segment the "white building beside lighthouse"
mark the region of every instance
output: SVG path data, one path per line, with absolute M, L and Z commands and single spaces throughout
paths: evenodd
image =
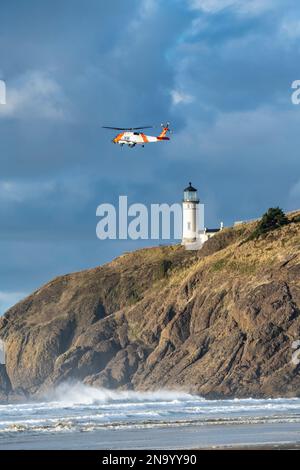
M 224 228 L 222 221 L 219 229 L 208 229 L 204 227 L 204 206 L 200 204 L 200 202 L 196 188 L 194 188 L 190 182 L 188 188 L 187 186 L 184 190 L 182 205 L 182 212 L 183 216 L 182 223 L 182 243 L 187 249 L 194 250 L 200 249 L 204 242 Z

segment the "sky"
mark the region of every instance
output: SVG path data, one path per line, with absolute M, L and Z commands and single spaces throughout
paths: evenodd
M 198 189 L 200 199 L 205 205 L 206 226 L 216 226 L 222 221 L 228 226 L 236 221 L 258 217 L 269 207 L 278 205 L 285 210 L 300 209 L 300 107 L 292 104 L 292 82 L 300 78 L 300 3 L 296 0 L 113 0 L 43 0 L 2 0 L 1 5 L 0 36 L 0 79 L 6 82 L 7 102 L 0 109 L 0 313 L 55 276 L 96 266 L 109 261 L 122 253 L 158 243 L 150 240 L 98 240 L 96 236 L 96 207 L 103 203 L 117 204 L 119 195 L 128 195 L 128 203 L 172 203 L 181 201 L 183 189 L 190 180 Z M 100 127 L 104 125 L 122 127 L 157 125 L 169 120 L 173 131 L 171 141 L 132 149 L 121 148 L 111 143 L 112 133 Z

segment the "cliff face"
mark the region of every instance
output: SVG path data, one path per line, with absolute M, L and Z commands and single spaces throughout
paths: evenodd
M 56 278 L 8 311 L 0 321 L 0 337 L 5 341 L 7 369 L 6 393 L 38 394 L 67 379 L 77 379 L 96 386 L 139 389 L 180 388 L 210 397 L 227 396 L 300 396 L 300 368 L 291 361 L 293 352 L 292 343 L 300 338 L 300 223 L 294 223 L 268 234 L 264 239 L 243 243 L 253 225 L 224 230 L 206 243 L 201 251 L 190 252 L 179 246 L 151 248 L 124 255 L 110 263 L 101 267 Z

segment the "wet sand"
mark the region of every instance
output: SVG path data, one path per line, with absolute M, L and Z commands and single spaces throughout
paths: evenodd
M 19 432 L 11 433 L 7 436 L 0 436 L 0 449 L 65 449 L 69 450 L 76 449 L 106 449 L 110 450 L 133 449 L 163 449 L 167 450 L 188 449 L 300 449 L 300 427 L 299 423 L 276 424 L 209 425 L 202 425 L 175 427 L 170 426 L 162 428 L 148 428 L 106 429 L 88 432 L 78 432 L 34 433 L 30 434 Z

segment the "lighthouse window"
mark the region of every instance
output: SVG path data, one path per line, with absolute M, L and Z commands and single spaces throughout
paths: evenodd
M 188 222 L 187 225 L 188 230 L 191 230 L 191 222 Z

